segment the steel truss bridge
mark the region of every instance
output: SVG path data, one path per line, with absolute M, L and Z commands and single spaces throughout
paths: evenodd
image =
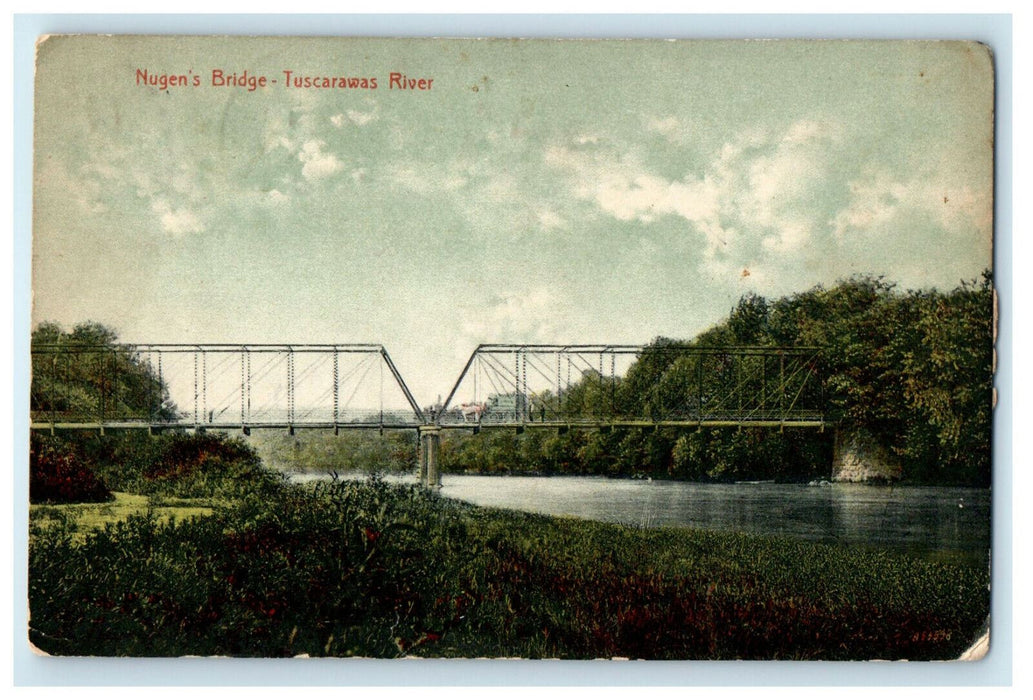
M 146 428 L 156 431 L 172 428 L 225 430 L 278 429 L 352 429 L 417 428 L 427 421 L 383 345 L 366 344 L 327 345 L 123 344 L 111 346 L 37 345 L 32 348 L 31 428 L 36 429 L 121 429 Z
M 437 409 L 433 422 L 443 427 L 598 427 L 694 426 L 699 427 L 824 427 L 823 383 L 819 374 L 819 347 L 728 346 L 717 347 L 672 345 L 481 345 L 474 351 L 444 404 Z
M 171 344 L 124 344 L 100 347 L 69 345 L 37 345 L 32 348 L 31 425 L 33 430 L 169 428 L 229 430 L 274 429 L 412 429 L 438 427 L 446 429 L 687 426 L 706 427 L 824 427 L 824 399 L 816 347 L 641 345 L 481 345 L 473 352 L 443 404 L 421 409 L 384 347 L 376 344 L 291 345 Z
M 526 429 L 708 427 L 825 428 L 824 399 L 818 347 L 648 345 L 480 345 L 472 354 L 444 403 L 422 410 L 383 346 L 370 344 L 301 345 L 149 344 L 98 346 L 37 344 L 32 347 L 31 430 L 167 430 L 280 430 L 414 429 L 418 433 L 420 482 L 430 488 L 438 488 L 441 430 Z

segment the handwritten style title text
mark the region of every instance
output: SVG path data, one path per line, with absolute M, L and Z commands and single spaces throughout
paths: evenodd
M 274 75 L 259 74 L 246 70 L 241 72 L 213 69 L 204 73 L 196 73 L 192 70 L 182 73 L 154 72 L 144 68 L 136 68 L 135 85 L 155 88 L 160 91 L 168 91 L 174 88 L 197 88 L 204 87 L 242 89 L 251 92 L 276 86 L 281 86 L 286 89 L 346 89 L 377 90 L 382 82 L 375 76 L 314 75 L 285 69 Z M 433 88 L 434 78 L 412 77 L 400 72 L 389 72 L 387 82 L 388 90 L 415 91 L 428 91 Z

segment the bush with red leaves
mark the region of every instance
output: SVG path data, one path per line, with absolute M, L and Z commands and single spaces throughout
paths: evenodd
M 228 465 L 237 465 L 241 468 L 257 469 L 260 465 L 257 456 L 246 444 L 217 433 L 199 433 L 195 434 L 171 434 L 160 441 L 158 453 L 153 460 L 144 470 L 144 476 L 149 480 L 168 479 L 175 480 L 189 477 L 204 472 L 219 472 L 226 471 Z
M 30 503 L 41 503 L 107 502 L 113 499 L 111 492 L 70 446 L 52 438 L 38 438 L 34 436 L 30 444 Z

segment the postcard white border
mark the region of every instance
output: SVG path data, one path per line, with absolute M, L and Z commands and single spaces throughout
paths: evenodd
M 1012 20 L 1007 15 L 214 15 L 14 15 L 13 319 L 13 411 L 10 423 L 13 464 L 13 635 L 14 685 L 218 686 L 349 685 L 382 686 L 628 686 L 836 686 L 859 685 L 928 686 L 1010 685 L 1012 678 L 1012 490 L 1012 330 Z M 997 83 L 995 238 L 994 279 L 1001 298 L 997 385 L 1000 393 L 994 423 L 993 635 L 990 655 L 977 663 L 695 662 L 605 662 L 380 660 L 116 659 L 40 658 L 30 653 L 26 641 L 27 444 L 29 303 L 30 298 L 33 62 L 35 37 L 48 33 L 68 33 L 469 37 L 478 36 L 660 38 L 867 38 L 974 39 L 988 44 L 994 51 Z

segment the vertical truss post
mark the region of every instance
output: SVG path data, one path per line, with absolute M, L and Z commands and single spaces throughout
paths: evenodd
M 825 383 L 818 374 L 817 369 L 817 353 L 815 353 L 815 358 L 812 366 L 814 369 L 815 379 L 818 383 L 819 386 L 821 418 L 822 423 L 821 430 L 824 433 L 824 426 L 826 415 L 826 398 Z
M 339 422 L 339 350 L 335 347 L 333 355 L 333 359 L 332 372 L 333 376 L 332 399 L 332 414 L 334 427 L 337 429 Z
M 99 421 L 102 431 L 105 418 L 105 378 L 103 356 L 101 353 L 100 357 L 99 368 L 98 404 L 99 414 Z
M 194 427 L 198 427 L 198 411 L 199 407 L 198 403 L 199 391 L 199 376 L 198 378 L 199 366 L 198 353 L 196 350 L 193 354 L 194 372 L 194 382 L 193 409 Z
M 159 394 L 158 409 L 159 413 L 157 417 L 161 418 L 164 407 L 164 388 L 163 365 L 162 353 L 159 349 L 158 354 L 158 378 L 159 386 L 158 390 Z
M 202 421 L 206 423 L 212 423 L 212 415 L 208 412 L 207 401 L 207 353 L 203 350 L 201 354 L 202 364 Z
M 520 352 L 521 358 L 521 373 L 522 390 L 520 393 L 520 407 L 522 415 L 522 422 L 527 422 L 530 412 L 527 378 L 527 350 L 523 348 Z
M 615 360 L 616 352 L 611 350 L 610 377 L 610 381 L 611 389 L 610 393 L 611 405 L 611 419 L 616 418 L 617 414 L 616 409 L 616 404 L 615 400 L 616 396 Z
M 51 359 L 51 389 L 50 393 L 51 415 L 51 434 L 54 435 L 54 426 L 56 423 L 56 419 L 57 369 L 57 360 L 58 356 L 55 352 Z
M 252 420 L 252 408 L 251 404 L 252 392 L 252 381 L 251 354 L 250 349 L 245 349 L 245 353 L 247 366 L 247 400 L 246 413 L 248 425 Z
M 761 394 L 760 409 L 762 415 L 766 412 L 766 406 L 767 382 L 766 377 L 767 353 L 761 353 L 761 359 L 762 369 L 761 376 L 762 380 L 761 385 Z
M 697 390 L 698 395 L 697 404 L 697 419 L 699 423 L 699 427 L 701 427 L 704 415 L 703 410 L 703 393 L 704 371 L 703 365 L 705 357 L 705 353 L 697 353 L 697 375 L 698 373 Z
M 295 391 L 294 352 L 292 347 L 288 347 L 287 356 L 287 413 L 289 429 L 293 433 L 295 399 L 294 394 Z
M 779 355 L 779 417 L 780 421 L 785 421 L 785 410 L 784 403 L 786 387 L 785 388 L 784 363 L 784 352 L 780 350 Z
M 740 355 L 737 357 L 733 356 L 733 361 L 735 364 L 736 372 L 737 411 L 739 418 L 741 428 L 741 421 L 743 413 L 743 397 L 742 374 L 742 365 L 746 356 Z
M 156 420 L 161 401 L 161 386 L 157 383 L 149 371 L 148 376 L 150 380 L 148 408 L 148 423 L 153 424 Z M 147 360 L 148 369 L 150 369 L 151 356 L 148 353 Z
M 514 353 L 514 398 L 513 403 L 514 419 L 515 423 L 520 421 L 519 401 L 520 387 L 520 383 L 519 379 L 520 375 L 520 354 L 518 348 Z
M 566 370 L 566 374 L 565 389 L 567 396 L 567 404 L 566 408 L 569 413 L 569 405 L 570 383 L 571 368 L 572 362 L 571 357 L 569 351 L 566 354 L 567 363 Z
M 240 421 L 242 430 L 246 425 L 246 419 L 245 408 L 247 379 L 246 372 L 246 349 L 241 347 L 240 358 L 241 384 L 240 385 Z
M 562 352 L 557 352 L 556 363 L 556 409 L 557 419 L 561 418 L 562 414 L 562 401 L 563 399 L 561 383 L 561 368 Z
M 111 414 L 112 420 L 119 420 L 118 387 L 118 373 L 117 350 L 112 350 L 109 358 L 110 376 L 110 392 Z

